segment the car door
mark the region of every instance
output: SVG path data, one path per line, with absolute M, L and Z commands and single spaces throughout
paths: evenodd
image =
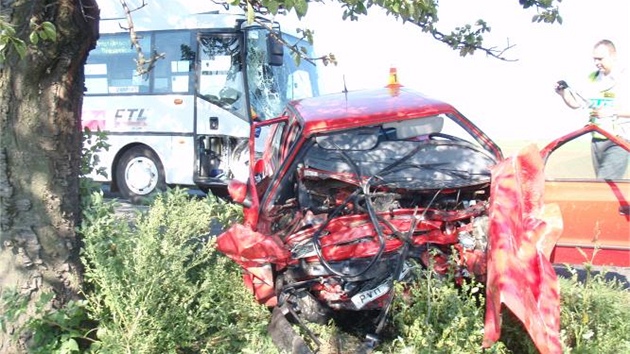
M 607 180 L 597 179 L 592 166 L 591 153 L 591 136 L 593 131 L 601 132 L 626 151 L 630 160 L 630 143 L 602 131 L 596 125 L 588 125 L 581 129 L 556 140 L 542 150 L 542 156 L 545 161 L 545 193 L 544 198 L 546 203 L 557 203 L 560 207 L 563 219 L 563 231 L 551 256 L 551 262 L 558 263 L 581 264 L 589 262 L 595 265 L 630 266 L 630 170 L 621 179 Z

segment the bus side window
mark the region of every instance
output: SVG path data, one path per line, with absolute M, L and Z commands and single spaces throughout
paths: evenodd
M 192 85 L 192 63 L 194 62 L 196 54 L 191 45 L 191 31 L 177 31 L 175 32 L 156 32 L 154 39 L 156 52 L 164 55 L 164 58 L 158 60 L 152 74 L 154 78 L 153 87 L 153 93 L 189 93 Z
M 135 50 L 131 45 L 130 38 L 126 32 L 119 34 L 112 35 L 102 34 L 98 41 L 96 48 L 90 52 L 86 68 L 86 82 L 87 94 L 101 94 L 105 93 L 118 94 L 148 92 L 149 88 L 149 81 L 147 76 L 141 76 L 137 74 L 136 65 L 137 54 Z M 150 35 L 141 35 L 139 37 L 139 41 L 147 58 L 150 47 Z

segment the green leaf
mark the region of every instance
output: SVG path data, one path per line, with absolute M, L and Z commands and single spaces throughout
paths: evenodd
M 299 66 L 301 62 L 301 56 L 296 54 L 297 53 L 293 53 L 293 58 L 297 66 Z
M 69 338 L 69 339 L 62 343 L 61 347 L 59 348 L 59 352 L 64 354 L 68 354 L 75 353 L 79 352 L 79 347 L 77 342 L 73 338 Z
M 276 1 L 269 1 L 269 2 L 266 7 L 273 15 L 277 14 L 279 6 L 279 3 Z
M 46 21 L 42 23 L 43 32 L 45 32 L 48 38 L 52 41 L 56 41 L 57 37 L 57 33 L 56 28 L 51 22 Z
M 48 32 L 55 32 L 56 30 L 56 29 L 55 25 L 48 21 L 44 21 L 41 25 L 42 29 Z
M 297 0 L 295 4 L 295 10 L 296 12 L 299 17 L 303 17 L 307 12 L 308 8 L 308 4 L 306 0 Z
M 34 31 L 30 33 L 29 38 L 30 42 L 33 44 L 37 44 L 39 41 L 39 37 L 37 33 L 37 32 Z
M 20 57 L 20 58 L 24 58 L 26 54 L 26 47 L 25 43 L 21 40 L 17 39 L 13 39 L 13 45 L 15 49 Z
M 47 293 L 42 293 L 42 294 L 38 300 L 37 303 L 38 306 L 42 307 L 50 302 L 54 297 L 54 293 L 50 292 L 45 292 Z
M 11 26 L 5 26 L 4 28 L 3 26 L 4 35 L 6 35 L 8 37 L 13 37 L 17 34 L 16 33 L 15 29 Z

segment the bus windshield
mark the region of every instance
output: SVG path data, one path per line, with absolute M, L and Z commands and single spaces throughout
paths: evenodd
M 290 54 L 290 50 L 284 49 L 282 65 L 270 65 L 267 43 L 270 34 L 267 29 L 256 27 L 245 30 L 244 44 L 236 33 L 209 34 L 200 36 L 200 66 L 198 92 L 199 96 L 247 121 L 250 114 L 261 119 L 268 119 L 279 115 L 290 100 L 318 95 L 316 68 L 314 64 L 302 59 L 299 66 Z M 307 55 L 312 54 L 312 47 L 307 41 L 301 41 L 297 47 L 304 48 Z M 282 34 L 284 40 L 293 45 L 299 41 L 296 37 L 286 34 Z M 243 55 L 245 59 L 245 66 L 242 65 Z
M 283 63 L 280 67 L 268 64 L 268 56 L 267 37 L 271 34 L 264 28 L 255 28 L 247 31 L 246 38 L 246 47 L 247 85 L 249 92 L 251 109 L 256 116 L 261 119 L 269 119 L 280 115 L 288 102 L 292 100 L 319 95 L 317 83 L 318 82 L 316 66 L 312 63 L 302 59 L 299 64 L 292 58 L 290 49 L 284 48 Z M 291 45 L 297 44 L 298 47 L 305 49 L 306 55 L 312 56 L 312 46 L 307 42 L 302 40 L 298 43 L 299 39 L 283 32 L 283 39 Z

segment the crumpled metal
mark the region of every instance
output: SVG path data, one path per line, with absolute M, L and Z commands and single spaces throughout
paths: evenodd
M 533 144 L 521 150 L 517 155 L 502 161 L 493 168 L 491 185 L 489 245 L 484 340 L 483 347 L 489 347 L 500 338 L 501 310 L 502 303 L 523 323 L 540 353 L 563 353 L 560 338 L 560 304 L 558 280 L 549 258 L 550 254 L 562 231 L 562 218 L 557 204 L 544 204 L 544 165 L 539 151 Z

